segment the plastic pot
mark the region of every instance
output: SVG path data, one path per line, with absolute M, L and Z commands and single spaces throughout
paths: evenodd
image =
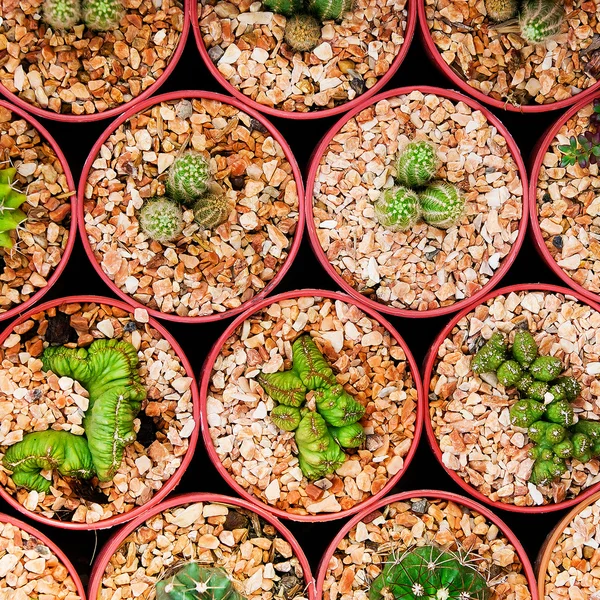
M 475 309 L 477 305 L 485 303 L 489 299 L 502 295 L 507 295 L 514 292 L 547 292 L 564 294 L 590 306 L 595 310 L 600 311 L 600 306 L 591 302 L 581 295 L 568 289 L 553 285 L 538 283 L 534 284 L 518 284 L 499 289 L 488 293 L 475 304 L 468 307 L 452 318 L 435 339 L 424 360 L 423 382 L 424 392 L 422 399 L 423 403 L 424 427 L 430 447 L 440 464 L 455 483 L 478 501 L 488 504 L 494 508 L 512 512 L 533 514 L 554 512 L 574 506 L 593 495 L 600 488 L 600 483 L 591 486 L 574 498 L 557 503 L 524 507 L 492 500 L 469 484 L 454 471 L 446 467 L 442 460 L 442 453 L 437 439 L 434 432 L 429 412 L 429 394 L 432 372 L 437 356 L 439 347 L 459 321 Z
M 130 511 L 107 518 L 94 523 L 60 521 L 56 519 L 49 518 L 37 512 L 29 511 L 0 485 L 0 497 L 15 509 L 30 518 L 47 525 L 64 529 L 84 531 L 98 529 L 106 529 L 124 523 L 144 514 L 168 495 L 177 486 L 192 460 L 199 434 L 199 398 L 197 386 L 192 367 L 180 346 L 172 335 L 159 323 L 150 317 L 148 325 L 160 333 L 163 338 L 168 342 L 178 357 L 186 372 L 186 376 L 192 379 L 191 387 L 195 426 L 193 431 L 189 438 L 189 446 L 178 469 L 151 498 L 147 503 L 136 507 Z M 116 307 L 133 315 L 133 309 L 126 303 L 110 298 L 95 296 L 71 296 L 52 300 L 37 306 L 22 315 L 0 334 L 0 347 L 5 342 L 15 327 L 28 320 L 31 316 L 64 304 L 75 303 L 93 303 Z
M 486 108 L 474 100 L 454 91 L 428 86 L 410 86 L 387 91 L 369 99 L 365 99 L 362 103 L 341 118 L 325 135 L 310 158 L 306 189 L 306 216 L 307 228 L 312 249 L 324 269 L 337 285 L 354 298 L 360 300 L 367 306 L 375 310 L 396 316 L 414 318 L 429 318 L 449 314 L 476 303 L 500 282 L 515 260 L 526 234 L 528 218 L 528 180 L 527 171 L 518 146 L 509 132 L 499 119 Z M 448 306 L 422 311 L 393 307 L 367 298 L 346 282 L 329 261 L 318 239 L 313 213 L 314 187 L 322 156 L 335 136 L 349 120 L 357 116 L 360 112 L 382 100 L 413 92 L 418 91 L 424 94 L 434 94 L 440 97 L 462 102 L 475 110 L 480 111 L 507 141 L 507 145 L 516 163 L 523 189 L 522 212 L 518 236 L 507 256 L 503 258 L 499 267 L 483 288 L 471 296 Z
M 191 16 L 192 28 L 198 49 L 205 65 L 212 75 L 225 90 L 246 105 L 256 110 L 269 115 L 296 120 L 308 120 L 329 117 L 347 112 L 378 92 L 388 83 L 397 71 L 404 60 L 407 54 L 415 32 L 417 19 L 417 0 L 408 0 L 407 7 L 407 24 L 403 43 L 398 54 L 394 59 L 387 73 L 380 77 L 374 86 L 352 100 L 333 108 L 306 112 L 288 111 L 270 107 L 259 103 L 245 95 L 222 75 L 211 59 L 203 40 L 199 25 L 198 0 L 186 0 L 188 6 L 187 10 Z
M 573 280 L 557 263 L 546 246 L 540 226 L 538 215 L 537 188 L 544 157 L 558 132 L 568 121 L 597 97 L 600 97 L 600 93 L 589 94 L 559 118 L 547 131 L 537 144 L 532 154 L 532 160 L 531 177 L 529 183 L 529 195 L 530 201 L 529 206 L 532 238 L 539 254 L 552 271 L 567 285 L 590 301 L 595 302 L 600 302 L 600 295 L 592 292 Z
M 474 88 L 456 74 L 452 68 L 445 62 L 433 40 L 427 21 L 425 5 L 425 0 L 417 0 L 418 18 L 422 38 L 426 52 L 439 71 L 449 79 L 465 93 L 475 98 L 479 101 L 500 109 L 521 113 L 543 113 L 565 108 L 592 94 L 600 88 L 600 81 L 586 90 L 567 99 L 548 104 L 520 105 L 516 106 L 507 101 L 503 102 L 493 98 Z
M 24 101 L 15 94 L 6 89 L 3 85 L 0 85 L 0 93 L 23 110 L 41 117 L 60 122 L 82 123 L 110 119 L 121 114 L 130 107 L 136 106 L 158 91 L 175 68 L 185 48 L 190 26 L 190 15 L 183 4 L 184 20 L 183 29 L 177 46 L 169 62 L 162 73 L 154 83 L 136 97 L 123 104 L 102 112 L 85 115 L 60 114 L 50 110 L 40 108 Z
M 10 524 L 26 532 L 37 539 L 50 549 L 50 550 L 66 568 L 76 587 L 77 593 L 82 600 L 86 600 L 85 590 L 78 574 L 71 562 L 59 547 L 41 532 L 30 525 L 13 517 L 6 514 L 0 514 L 0 522 Z
M 284 293 L 262 300 L 234 320 L 214 344 L 202 367 L 200 387 L 200 409 L 202 434 L 209 457 L 214 466 L 229 486 L 246 500 L 281 518 L 307 522 L 322 522 L 340 519 L 372 506 L 396 485 L 408 467 L 416 452 L 422 429 L 424 401 L 421 379 L 417 365 L 407 345 L 391 324 L 364 303 L 338 292 L 313 289 L 304 289 Z M 218 455 L 211 437 L 207 411 L 207 401 L 213 366 L 227 340 L 244 321 L 260 310 L 272 304 L 289 299 L 312 296 L 341 301 L 355 306 L 385 327 L 404 351 L 418 397 L 414 436 L 409 450 L 404 459 L 403 468 L 389 479 L 383 488 L 377 493 L 349 509 L 334 513 L 324 513 L 305 515 L 298 515 L 281 510 L 265 503 L 239 485 L 223 465 Z
M 252 306 L 273 291 L 290 267 L 300 247 L 304 224 L 304 191 L 302 175 L 290 147 L 281 134 L 264 116 L 234 98 L 210 92 L 198 91 L 177 91 L 150 98 L 133 106 L 107 128 L 94 145 L 85 163 L 79 183 L 77 199 L 77 212 L 79 219 L 79 230 L 85 251 L 91 263 L 101 278 L 111 291 L 130 305 L 147 310 L 152 316 L 175 322 L 190 323 L 200 323 L 220 320 L 238 314 Z M 180 99 L 204 99 L 216 101 L 236 107 L 261 123 L 268 131 L 275 141 L 279 143 L 292 169 L 297 188 L 299 217 L 292 243 L 289 249 L 287 258 L 271 281 L 249 301 L 236 308 L 221 312 L 215 312 L 207 316 L 186 317 L 175 314 L 165 313 L 147 307 L 124 292 L 108 277 L 95 257 L 86 232 L 84 217 L 85 188 L 90 170 L 102 146 L 119 126 L 135 115 L 151 106 L 165 102 Z
M 99 596 L 103 576 L 111 557 L 124 541 L 133 531 L 142 526 L 144 522 L 165 510 L 190 503 L 220 503 L 246 509 L 255 512 L 258 516 L 271 524 L 291 546 L 303 569 L 309 600 L 318 600 L 315 591 L 315 584 L 308 561 L 302 549 L 290 531 L 276 518 L 264 509 L 245 500 L 227 496 L 208 493 L 189 493 L 173 497 L 145 512 L 139 515 L 131 522 L 116 532 L 112 536 L 99 553 L 93 565 L 88 586 L 88 599 L 96 600 Z
M 426 490 L 409 491 L 382 498 L 372 505 L 351 518 L 337 535 L 328 547 L 320 562 L 317 575 L 317 598 L 323 598 L 323 587 L 329 563 L 340 543 L 357 524 L 368 517 L 376 510 L 395 502 L 408 501 L 413 498 L 425 498 L 439 500 L 446 500 L 463 506 L 480 514 L 496 526 L 514 547 L 523 566 L 523 571 L 527 579 L 532 598 L 537 598 L 537 591 L 536 580 L 533 569 L 525 551 L 516 536 L 502 520 L 487 508 L 469 498 L 445 491 L 425 489 Z
M 73 192 L 70 202 L 71 204 L 71 221 L 67 243 L 60 261 L 48 279 L 47 285 L 36 292 L 26 301 L 0 314 L 0 321 L 10 319 L 26 310 L 39 301 L 52 287 L 66 266 L 74 245 L 77 230 L 76 215 L 75 184 L 67 161 L 59 146 L 42 124 L 28 114 L 24 110 L 5 101 L 0 99 L 0 107 L 6 108 L 26 121 L 36 129 L 42 138 L 46 140 L 58 158 L 67 180 L 69 187 Z

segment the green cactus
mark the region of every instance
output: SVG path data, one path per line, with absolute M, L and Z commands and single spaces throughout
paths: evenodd
M 509 411 L 512 423 L 518 427 L 527 428 L 537 422 L 544 415 L 545 407 L 543 404 L 532 399 L 522 399 L 513 404 Z
M 588 462 L 592 457 L 593 444 L 589 436 L 581 432 L 575 432 L 571 439 L 573 447 L 572 456 L 576 459 L 583 463 Z
M 595 444 L 600 442 L 600 421 L 579 420 L 574 426 L 574 431 L 580 433 L 584 434 L 589 437 L 591 441 Z
M 206 192 L 211 178 L 210 165 L 206 159 L 201 153 L 191 150 L 184 153 L 175 160 L 169 169 L 166 182 L 166 191 L 168 196 L 174 200 L 181 203 L 188 204 L 192 203 Z
M 435 546 L 428 545 L 413 548 L 398 556 L 388 557 L 381 572 L 372 583 L 369 592 L 369 600 L 406 600 L 410 599 L 437 600 L 488 600 L 492 594 L 485 577 L 462 557 L 448 550 L 443 550 Z
M 567 430 L 559 424 L 544 422 L 546 421 L 538 421 L 530 426 L 528 430 L 528 434 L 531 440 L 542 445 L 552 446 L 562 441 L 567 435 Z
M 581 391 L 581 386 L 575 378 L 567 376 L 565 376 L 557 379 L 554 383 L 561 386 L 564 392 L 567 399 L 571 401 L 575 400 L 579 395 Z
M 537 345 L 533 336 L 529 331 L 521 330 L 515 334 L 512 349 L 513 356 L 524 369 L 528 369 L 536 358 L 538 353 Z
M 82 9 L 82 15 L 83 21 L 88 28 L 95 31 L 110 31 L 118 28 L 121 20 L 126 13 L 121 0 L 83 0 Z
M 396 186 L 384 190 L 374 204 L 375 218 L 380 225 L 392 231 L 406 231 L 416 224 L 420 215 L 419 200 L 417 195 L 414 191 L 402 186 Z
M 94 474 L 94 467 L 86 439 L 66 431 L 47 430 L 24 435 L 23 440 L 8 448 L 2 460 L 4 467 L 12 471 L 12 479 L 16 486 L 45 493 L 49 492 L 52 483 L 40 474 L 42 470 L 56 470 L 63 476 L 89 480 Z
M 547 383 L 542 381 L 535 381 L 529 385 L 527 392 L 528 396 L 537 401 L 542 402 L 545 400 L 545 395 L 549 392 L 549 387 Z
M 42 20 L 54 30 L 69 30 L 79 23 L 81 18 L 80 0 L 45 0 L 42 6 Z
M 316 390 L 314 397 L 318 411 L 327 423 L 335 427 L 343 427 L 355 423 L 361 419 L 365 412 L 365 408 L 344 390 L 341 385 L 336 385 L 329 388 Z
M 331 20 L 340 20 L 344 14 L 353 11 L 354 0 L 307 0 L 307 9 L 322 21 Z
M 560 477 L 567 471 L 567 467 L 565 461 L 559 457 L 555 456 L 548 460 L 536 460 L 533 467 L 532 472 L 530 476 L 529 481 L 535 485 L 546 485 Z
M 530 386 L 534 383 L 535 380 L 533 378 L 527 371 L 525 371 L 519 381 L 515 385 L 518 391 L 526 396 L 530 395 L 528 391 Z
M 505 360 L 507 348 L 506 341 L 500 332 L 495 332 L 490 338 L 481 348 L 474 357 L 471 363 L 471 368 L 474 373 L 478 374 L 491 372 L 495 372 Z
M 398 157 L 396 164 L 396 178 L 399 183 L 410 188 L 420 187 L 429 182 L 434 176 L 437 170 L 439 162 L 437 156 L 437 148 L 432 142 L 426 141 L 413 141 L 408 144 Z
M 10 233 L 17 229 L 22 222 L 27 218 L 27 215 L 18 208 L 27 200 L 27 196 L 13 189 L 13 182 L 16 172 L 16 168 L 7 168 L 0 170 L 0 247 L 9 249 L 13 247 L 14 243 Z
M 293 367 L 294 371 L 308 390 L 315 390 L 321 388 L 333 386 L 337 384 L 335 377 L 331 368 L 319 350 L 314 340 L 308 335 L 301 335 L 292 343 Z
M 273 409 L 270 414 L 271 418 L 276 426 L 286 431 L 293 431 L 297 429 L 301 420 L 301 412 L 298 408 L 284 404 L 280 404 Z
M 272 373 L 262 373 L 258 375 L 257 380 L 261 385 L 267 394 L 280 404 L 295 407 L 300 407 L 305 401 L 306 394 L 308 390 L 295 372 L 291 370 Z
M 195 562 L 190 562 L 182 566 L 178 567 L 174 573 L 168 577 L 157 582 L 156 587 L 156 600 L 244 600 L 244 598 L 234 587 L 231 579 L 223 568 L 205 566 Z
M 284 40 L 294 51 L 301 52 L 311 51 L 318 45 L 321 38 L 321 25 L 317 19 L 311 15 L 303 14 L 297 14 L 287 20 L 284 32 Z
M 423 192 L 419 193 L 419 200 L 424 221 L 434 227 L 441 229 L 447 229 L 456 225 L 460 222 L 466 206 L 466 201 L 460 190 L 454 185 L 450 183 L 441 181 L 431 183 Z
M 162 243 L 171 242 L 180 235 L 184 227 L 183 212 L 179 205 L 165 197 L 156 197 L 144 203 L 139 214 L 139 223 L 143 233 L 152 239 Z
M 503 386 L 508 387 L 514 386 L 519 381 L 523 374 L 523 371 L 517 362 L 513 360 L 507 360 L 498 368 L 497 373 L 498 380 Z
M 552 402 L 566 399 L 566 392 L 562 384 L 556 384 L 549 386 L 548 392 L 552 397 Z
M 263 0 L 263 4 L 266 9 L 275 13 L 289 17 L 302 11 L 304 4 L 303 0 Z
M 573 444 L 572 439 L 566 439 L 556 444 L 553 448 L 553 453 L 557 456 L 563 459 L 569 458 L 573 456 L 574 448 Z
M 563 23 L 565 19 L 565 12 L 562 0 L 526 0 L 519 20 L 520 32 L 521 36 L 530 44 L 539 44 L 556 35 L 560 32 Z
M 518 5 L 518 0 L 485 0 L 485 5 L 487 16 L 494 21 L 499 22 L 506 21 L 513 18 L 517 15 L 519 6 Z
M 329 427 L 330 433 L 339 445 L 344 448 L 354 448 L 362 446 L 366 439 L 366 435 L 362 426 L 358 423 L 352 423 L 341 427 Z
M 556 423 L 564 427 L 571 427 L 575 422 L 575 418 L 574 411 L 570 403 L 566 400 L 555 400 L 546 406 L 546 412 L 545 417 L 549 422 Z
M 204 229 L 209 230 L 213 229 L 227 220 L 232 208 L 229 200 L 225 195 L 212 193 L 208 193 L 197 200 L 193 209 L 195 221 Z
M 559 358 L 550 356 L 541 356 L 534 360 L 529 370 L 530 374 L 538 381 L 549 382 L 558 377 L 563 367 Z

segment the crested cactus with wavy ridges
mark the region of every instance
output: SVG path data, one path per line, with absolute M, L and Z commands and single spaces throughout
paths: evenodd
M 263 6 L 270 11 L 289 17 L 303 10 L 304 3 L 303 0 L 263 0 Z
M 438 165 L 437 153 L 435 145 L 428 141 L 414 141 L 409 143 L 399 155 L 396 164 L 396 178 L 398 182 L 408 187 L 413 188 L 423 186 L 433 178 L 436 172 Z
M 406 231 L 416 224 L 420 215 L 419 199 L 417 193 L 403 186 L 396 186 L 384 190 L 374 205 L 375 218 L 380 225 L 392 231 Z
M 465 210 L 465 199 L 458 188 L 451 183 L 439 181 L 433 183 L 424 190 L 419 196 L 419 200 L 423 218 L 429 225 L 442 229 L 447 229 L 458 224 Z
M 308 0 L 307 5 L 308 10 L 322 20 L 340 20 L 345 13 L 352 11 L 354 4 L 354 0 Z

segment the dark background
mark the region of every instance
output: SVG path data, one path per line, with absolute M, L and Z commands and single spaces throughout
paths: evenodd
M 96 140 L 109 125 L 110 121 L 81 124 L 67 124 L 44 120 L 44 124 L 63 150 L 77 184 L 85 160 Z M 111 530 L 76 532 L 45 526 L 28 520 L 59 545 L 74 564 L 86 586 L 92 561 L 111 534 Z M 44 297 L 43 301 L 68 295 L 81 294 L 113 295 L 87 260 L 81 241 L 77 239 L 71 258 L 57 283 Z M 393 492 L 431 488 L 463 493 L 437 462 L 424 435 L 415 457 Z M 158 93 L 189 89 L 206 90 L 224 93 L 202 62 L 191 30 L 185 50 L 177 66 Z M 454 85 L 441 74 L 427 57 L 420 38 L 416 35 L 407 56 L 399 70 L 384 89 L 406 86 L 429 85 L 452 89 Z M 309 121 L 298 121 L 269 117 L 290 144 L 302 171 L 306 174 L 310 154 L 321 138 L 335 122 L 336 117 Z M 162 322 L 182 345 L 198 377 L 204 359 L 212 345 L 231 320 L 225 319 L 219 322 L 195 325 Z M 521 114 L 493 109 L 517 141 L 527 166 L 532 159 L 531 153 L 538 139 L 561 115 L 561 110 L 542 114 Z M 304 235 L 300 252 L 274 293 L 306 287 L 336 290 L 336 284 L 328 276 L 311 251 L 308 236 Z M 543 515 L 523 515 L 497 510 L 497 514 L 516 533 L 533 562 L 547 534 L 567 511 L 561 511 Z M 175 493 L 196 492 L 233 493 L 210 462 L 200 437 L 194 458 Z M 451 316 L 418 320 L 387 316 L 393 325 L 405 339 L 418 364 L 422 363 L 429 346 Z M 307 555 L 315 576 L 320 559 L 330 542 L 346 521 L 340 520 L 319 524 L 286 522 Z M 562 284 L 538 255 L 528 235 L 519 255 L 500 285 L 540 282 Z M 23 517 L 0 499 L 0 509 L 19 518 Z

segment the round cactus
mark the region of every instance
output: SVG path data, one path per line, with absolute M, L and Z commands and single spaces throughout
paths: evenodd
M 419 199 L 424 220 L 430 225 L 442 229 L 447 229 L 457 224 L 460 220 L 464 212 L 466 201 L 457 187 L 449 183 L 440 181 L 432 184 L 419 195 Z
M 340 20 L 345 13 L 352 11 L 354 3 L 354 0 L 308 0 L 307 5 L 309 11 L 314 14 L 323 21 L 328 20 Z
M 210 177 L 210 167 L 208 162 L 201 153 L 193 151 L 188 151 L 183 154 L 174 161 L 169 170 L 166 185 L 166 193 L 174 200 L 186 204 L 192 202 L 204 194 L 207 190 Z
M 294 51 L 302 52 L 313 50 L 319 43 L 321 36 L 321 25 L 317 19 L 310 15 L 303 14 L 293 16 L 287 21 L 284 33 L 284 39 Z
M 565 12 L 562 0 L 526 0 L 522 13 L 520 17 L 520 32 L 522 37 L 530 44 L 538 44 L 559 33 L 565 17 Z
M 209 193 L 197 200 L 193 208 L 195 221 L 204 229 L 212 229 L 226 221 L 231 211 L 231 206 L 227 197 L 223 195 L 214 193 Z
M 81 13 L 79 0 L 45 0 L 42 7 L 42 17 L 43 21 L 55 30 L 65 30 L 70 29 L 80 22 Z
M 157 197 L 146 202 L 142 208 L 139 215 L 139 221 L 142 231 L 149 237 L 161 243 L 171 241 L 177 237 L 181 232 L 184 225 L 182 209 L 178 204 L 167 198 L 163 197 Z
M 264 7 L 270 11 L 289 17 L 303 10 L 303 0 L 263 0 Z
M 84 0 L 82 8 L 83 21 L 88 28 L 97 31 L 107 31 L 116 29 L 125 13 L 121 0 Z
M 396 164 L 397 178 L 398 182 L 412 188 L 422 186 L 431 180 L 435 174 L 438 164 L 436 148 L 433 143 L 426 141 L 418 141 L 409 143 L 399 156 Z
M 485 0 L 485 6 L 488 17 L 494 21 L 501 22 L 514 18 L 518 12 L 518 0 Z
M 379 224 L 393 231 L 405 231 L 412 227 L 417 221 L 420 215 L 419 200 L 416 192 L 402 186 L 398 186 L 384 190 L 374 205 L 375 217 Z

